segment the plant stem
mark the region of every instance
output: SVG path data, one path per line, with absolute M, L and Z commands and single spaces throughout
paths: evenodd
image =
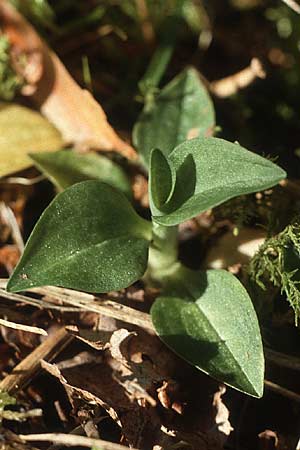
M 176 270 L 178 264 L 178 242 L 177 237 L 178 233 L 177 226 L 171 227 L 165 227 L 154 222 L 153 225 L 152 243 L 150 246 L 149 254 L 148 269 L 145 275 L 147 281 L 155 285 L 157 284 L 161 285 L 164 284 L 164 280 L 170 277 L 172 273 Z

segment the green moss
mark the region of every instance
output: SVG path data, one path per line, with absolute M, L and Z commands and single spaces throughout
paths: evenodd
M 253 280 L 265 291 L 269 281 L 275 286 L 280 288 L 282 292 L 286 294 L 287 299 L 294 311 L 296 326 L 300 317 L 300 270 L 300 219 L 296 219 L 292 224 L 287 226 L 283 231 L 276 236 L 267 239 L 256 254 L 252 259 L 248 267 L 250 278 Z
M 20 76 L 16 74 L 12 66 L 10 54 L 10 45 L 8 40 L 6 36 L 0 34 L 0 99 L 7 101 L 11 101 L 15 96 L 23 85 L 23 81 Z

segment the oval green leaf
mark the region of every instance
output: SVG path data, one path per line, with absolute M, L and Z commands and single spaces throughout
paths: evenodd
M 63 150 L 58 152 L 48 153 L 37 153 L 29 155 L 35 164 L 53 183 L 59 190 L 63 190 L 78 182 L 94 179 L 105 182 L 118 189 L 130 198 L 132 195 L 130 181 L 120 166 L 104 156 L 94 153 L 82 154 L 69 150 Z
M 186 271 L 183 281 L 183 289 L 168 295 L 157 298 L 151 309 L 152 320 L 158 334 L 165 344 L 184 359 L 204 372 L 238 390 L 255 397 L 261 397 L 263 393 L 264 367 L 264 360 L 262 342 L 257 317 L 251 301 L 246 290 L 232 274 L 222 270 L 210 270 L 205 272 L 198 272 Z
M 173 226 L 191 218 L 204 211 L 214 207 L 236 196 L 247 194 L 270 188 L 286 177 L 286 172 L 270 161 L 254 153 L 249 151 L 237 144 L 220 139 L 212 138 L 196 138 L 185 142 L 174 149 L 167 158 L 172 171 L 177 175 L 171 198 L 160 208 L 160 215 L 156 211 L 152 212 L 154 220 L 162 225 Z
M 107 184 L 96 181 L 86 181 L 74 185 L 58 195 L 44 212 L 37 223 L 27 243 L 22 257 L 9 281 L 7 290 L 15 292 L 42 285 L 54 285 L 93 292 L 106 292 L 112 290 L 117 290 L 128 286 L 137 280 L 144 274 L 147 265 L 149 241 L 151 237 L 151 224 L 138 216 L 124 195 Z
M 159 148 L 166 156 L 178 145 L 191 137 L 204 136 L 212 132 L 215 125 L 215 117 L 213 105 L 208 93 L 199 76 L 198 72 L 192 68 L 188 68 L 181 73 L 176 77 L 166 86 L 161 91 L 156 98 L 148 101 L 133 130 L 133 140 L 134 144 L 140 153 L 144 164 L 148 166 L 152 148 Z

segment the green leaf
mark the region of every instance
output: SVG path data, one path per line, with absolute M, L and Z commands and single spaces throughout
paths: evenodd
M 151 237 L 151 224 L 138 216 L 124 195 L 107 184 L 96 181 L 86 181 L 74 185 L 58 195 L 44 212 L 37 223 L 27 243 L 22 257 L 9 281 L 7 289 L 14 292 L 42 285 L 55 285 L 94 292 L 106 292 L 112 290 L 117 290 L 128 286 L 137 280 L 144 274 L 147 265 L 149 241 Z
M 156 300 L 151 310 L 152 319 L 156 330 L 163 342 L 184 359 L 204 372 L 236 389 L 256 397 L 261 397 L 263 392 L 264 366 L 263 350 L 257 316 L 246 290 L 236 278 L 228 272 L 221 270 L 211 270 L 204 272 L 195 272 L 185 269 L 181 283 L 177 288 L 178 293 L 174 290 L 168 295 L 160 297 Z
M 172 192 L 173 187 L 174 183 L 173 179 L 175 174 L 173 174 L 167 159 L 161 151 L 157 149 L 154 149 L 151 154 L 150 168 L 149 175 L 149 191 L 150 203 L 152 214 L 153 214 L 155 210 L 158 215 L 160 213 L 160 209 L 168 200 Z
M 204 211 L 214 207 L 234 197 L 270 188 L 286 177 L 286 172 L 270 161 L 241 147 L 240 145 L 216 138 L 197 138 L 185 142 L 174 149 L 167 158 L 171 171 L 176 174 L 176 180 L 172 195 L 166 203 L 160 207 L 160 214 L 156 210 L 152 211 L 154 220 L 161 225 L 173 226 L 191 218 Z M 152 180 L 156 179 L 155 175 L 151 174 Z M 157 170 L 155 165 L 152 170 Z
M 104 156 L 94 153 L 82 154 L 67 150 L 63 150 L 52 153 L 37 153 L 29 155 L 36 165 L 60 190 L 65 189 L 73 184 L 90 179 L 94 179 L 105 182 L 118 189 L 131 198 L 131 186 L 128 178 L 120 166 Z
M 152 148 L 158 148 L 167 156 L 175 147 L 189 138 L 189 137 L 204 136 L 214 128 L 215 122 L 215 118 L 213 106 L 210 98 L 195 69 L 190 68 L 185 70 L 175 78 L 166 86 L 162 90 L 155 99 L 150 100 L 146 103 L 145 107 L 134 128 L 133 135 L 134 144 L 140 152 L 143 162 L 148 166 Z
M 1 413 L 4 409 L 6 407 L 10 405 L 15 405 L 16 403 L 16 399 L 10 395 L 9 394 L 8 392 L 1 390 L 0 391 L 0 411 Z
M 0 144 L 0 178 L 14 172 L 25 169 L 33 164 L 28 155 L 29 152 L 43 152 L 56 150 L 62 147 L 64 143 L 62 138 L 58 131 L 38 113 L 28 108 L 15 104 L 8 104 L 0 103 L 0 133 L 1 137 Z

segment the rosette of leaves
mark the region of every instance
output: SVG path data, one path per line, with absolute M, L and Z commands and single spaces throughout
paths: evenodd
M 138 215 L 129 201 L 117 188 L 97 180 L 80 182 L 68 188 L 57 196 L 44 212 L 32 232 L 20 261 L 8 283 L 8 290 L 16 292 L 46 284 L 55 285 L 98 293 L 125 288 L 141 278 L 161 287 L 161 293 L 152 306 L 151 313 L 154 326 L 161 339 L 180 356 L 209 375 L 249 395 L 260 397 L 263 391 L 264 363 L 262 344 L 258 322 L 254 308 L 246 290 L 232 274 L 222 270 L 194 271 L 186 268 L 177 259 L 177 225 L 234 197 L 270 188 L 286 176 L 285 172 L 275 164 L 247 150 L 238 144 L 205 135 L 214 127 L 214 113 L 209 96 L 194 70 L 188 68 L 156 96 L 149 98 L 135 128 L 135 143 L 141 154 L 142 161 L 149 169 L 149 190 L 151 221 L 147 221 Z M 194 138 L 187 140 L 192 131 Z

